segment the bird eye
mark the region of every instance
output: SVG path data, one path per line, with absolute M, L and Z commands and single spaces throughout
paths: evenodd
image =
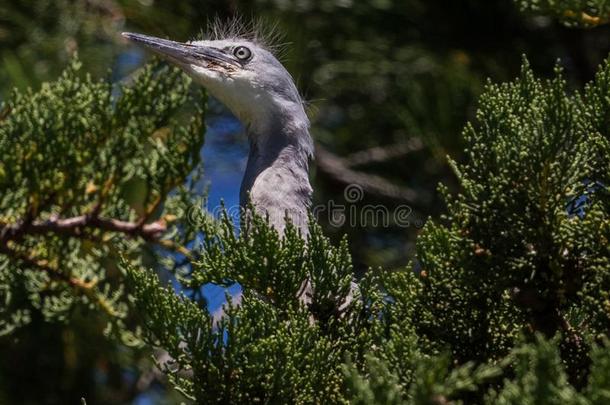
M 241 60 L 245 60 L 250 58 L 252 53 L 251 53 L 250 49 L 244 46 L 239 46 L 235 48 L 233 52 L 234 56 Z

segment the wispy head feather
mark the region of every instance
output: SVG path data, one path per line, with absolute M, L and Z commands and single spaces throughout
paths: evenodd
M 216 17 L 208 21 L 205 31 L 202 31 L 198 39 L 213 40 L 224 40 L 228 39 L 237 40 L 247 40 L 253 42 L 271 52 L 278 58 L 287 44 L 282 42 L 284 35 L 282 34 L 277 22 L 270 22 L 262 18 L 255 18 L 247 19 L 242 16 L 238 15 L 228 19 Z

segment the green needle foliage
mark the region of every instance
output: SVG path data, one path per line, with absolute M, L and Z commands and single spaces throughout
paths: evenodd
M 82 306 L 96 309 L 114 324 L 127 316 L 127 309 L 121 297 L 123 293 L 116 264 L 118 250 L 137 261 L 153 258 L 142 249 L 146 244 L 169 245 L 162 237 L 164 232 L 179 225 L 176 215 L 188 190 L 168 196 L 199 163 L 199 150 L 202 143 L 202 95 L 189 92 L 189 79 L 177 70 L 160 64 L 151 65 L 133 77 L 129 83 L 114 87 L 106 81 L 97 81 L 81 74 L 79 62 L 75 59 L 58 80 L 44 84 L 39 91 L 16 92 L 3 104 L 0 126 L 0 265 L 0 334 L 6 334 L 27 323 L 33 310 L 41 311 L 47 319 L 66 320 L 75 307 Z M 181 246 L 182 237 L 189 238 L 189 224 L 183 224 L 170 242 Z
M 561 332 L 575 372 L 579 369 L 583 338 L 595 338 L 610 327 L 606 293 L 610 275 L 608 240 L 610 227 L 607 205 L 608 186 L 602 175 L 610 157 L 602 151 L 608 144 L 607 102 L 593 96 L 600 89 L 606 89 L 610 65 L 607 61 L 594 81 L 583 94 L 568 95 L 559 68 L 553 80 L 536 79 L 526 63 L 517 82 L 500 85 L 490 84 L 481 98 L 477 124 L 466 127 L 464 135 L 468 143 L 469 164 L 454 167 L 463 191 L 457 196 L 448 196 L 448 225 L 429 223 L 419 241 L 418 249 L 423 271 L 422 311 L 416 321 L 422 332 L 449 345 L 459 360 L 496 358 L 506 352 L 525 325 L 549 337 Z M 593 112 L 604 119 L 592 119 Z
M 464 129 L 468 160 L 466 164 L 451 163 L 463 191 L 452 196 L 441 186 L 449 210 L 441 222 L 428 222 L 418 240 L 418 272 L 409 269 L 365 278 L 351 288 L 351 263 L 345 242 L 334 248 L 314 224 L 304 241 L 292 226 L 281 237 L 260 217 L 247 218 L 238 237 L 226 216 L 220 223 L 205 219 L 201 223 L 204 235 L 199 257 L 189 271 L 176 274 L 184 287 L 195 291 L 208 281 L 226 285 L 237 281 L 245 288 L 244 296 L 227 304 L 224 314 L 210 314 L 194 301 L 163 288 L 151 273 L 128 264 L 129 280 L 134 289 L 134 303 L 146 325 L 148 341 L 167 350 L 174 362 L 162 366 L 181 390 L 200 403 L 240 403 L 244 402 L 425 404 L 440 403 L 599 403 L 607 398 L 608 353 L 606 339 L 610 325 L 610 212 L 608 208 L 610 62 L 603 63 L 595 80 L 581 93 L 569 93 L 559 67 L 551 79 L 537 79 L 525 60 L 519 79 L 505 84 L 488 84 L 479 104 L 476 121 Z M 313 299 L 306 308 L 296 298 L 305 279 L 312 283 Z
M 14 92 L 1 107 L 0 121 L 0 336 L 16 336 L 34 320 L 83 322 L 95 317 L 126 344 L 145 344 L 165 351 L 158 364 L 173 386 L 196 403 L 517 404 L 606 404 L 610 399 L 610 247 L 610 62 L 606 62 L 583 92 L 569 93 L 560 68 L 551 79 L 538 79 L 525 61 L 519 79 L 503 84 L 489 83 L 480 99 L 475 121 L 464 129 L 466 163 L 450 162 L 462 191 L 453 194 L 441 185 L 448 213 L 438 221 L 429 221 L 418 236 L 416 265 L 392 272 L 372 272 L 354 283 L 352 262 L 345 239 L 335 247 L 314 222 L 305 239 L 290 224 L 281 236 L 262 218 L 248 215 L 238 234 L 228 216 L 218 221 L 194 213 L 203 125 L 203 94 L 191 92 L 188 79 L 177 70 L 155 62 L 117 86 L 82 75 L 75 60 L 63 75 L 37 91 Z M 555 15 L 568 24 L 599 25 L 608 19 L 606 2 L 521 2 L 523 10 Z M 210 314 L 199 291 L 207 282 L 227 286 L 238 281 L 244 294 L 228 298 L 223 310 Z M 423 124 L 451 128 L 450 121 L 432 124 L 424 108 L 406 116 L 390 115 L 427 134 Z M 323 68 L 322 83 L 354 67 L 346 62 Z M 171 270 L 182 293 L 166 286 L 154 270 Z M 19 77 L 25 70 L 8 57 L 8 76 Z M 448 86 L 458 100 L 470 78 Z M 306 285 L 311 286 L 310 304 L 301 304 Z M 421 91 L 400 93 L 414 103 Z M 464 55 L 456 53 L 456 65 L 468 62 Z M 361 57 L 358 44 L 346 49 Z M 372 83 L 371 94 L 386 86 Z M 40 10 L 52 9 L 52 2 L 43 2 Z M 454 110 L 445 98 L 441 110 Z M 397 59 L 416 60 L 409 52 Z M 122 291 L 126 279 L 131 296 Z M 356 125 L 368 121 L 361 113 Z M 385 67 L 390 78 L 397 69 Z M 355 68 L 369 70 L 369 63 Z M 338 85 L 354 88 L 348 81 Z M 383 47 L 366 48 L 374 53 Z
M 610 278 L 610 211 L 608 207 L 609 81 L 610 63 L 606 62 L 582 94 L 568 94 L 559 68 L 552 80 L 537 79 L 525 62 L 519 80 L 501 85 L 489 84 L 481 98 L 476 122 L 465 129 L 468 164 L 453 166 L 462 186 L 461 194 L 451 196 L 441 187 L 448 203 L 448 213 L 442 223 L 428 222 L 418 240 L 419 274 L 397 273 L 390 275 L 386 288 L 394 300 L 393 333 L 379 358 L 384 360 L 384 367 L 372 363 L 365 367 L 366 378 L 351 375 L 349 381 L 357 386 L 356 397 L 360 402 L 371 396 L 379 403 L 395 403 L 380 395 L 398 391 L 409 403 L 443 403 L 451 398 L 478 403 L 599 403 L 607 398 L 607 336 L 610 324 L 608 285 Z M 451 390 L 451 375 L 436 363 L 426 366 L 424 375 L 393 353 L 397 343 L 414 333 L 420 343 L 405 350 L 413 358 L 414 346 L 425 353 L 450 350 L 453 373 L 476 367 L 455 380 L 467 392 L 457 393 Z M 428 381 L 429 388 L 424 398 L 407 385 L 418 386 Z M 378 380 L 387 382 L 385 389 L 372 384 Z M 485 400 L 481 395 L 487 388 L 490 392 Z
M 306 244 L 294 227 L 289 226 L 283 238 L 259 216 L 244 224 L 240 238 L 235 236 L 232 224 L 227 216 L 218 224 L 208 221 L 203 225 L 205 236 L 201 262 L 194 263 L 192 273 L 180 277 L 188 288 L 196 288 L 207 282 L 225 283 L 237 279 L 246 290 L 237 303 L 230 300 L 222 314 L 211 314 L 194 302 L 160 286 L 157 278 L 148 271 L 127 266 L 128 279 L 133 287 L 135 304 L 145 323 L 151 343 L 161 345 L 174 360 L 161 366 L 181 392 L 201 403 L 338 403 L 346 402 L 341 388 L 343 379 L 342 362 L 347 354 L 354 355 L 369 348 L 378 335 L 380 295 L 365 286 L 358 294 L 365 298 L 346 304 L 351 278 L 351 263 L 345 242 L 336 248 L 330 245 L 318 226 L 312 225 L 310 238 Z M 302 282 L 307 276 L 314 289 L 310 312 L 299 304 L 298 295 Z

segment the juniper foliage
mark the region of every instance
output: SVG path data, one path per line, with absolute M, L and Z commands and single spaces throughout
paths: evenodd
M 464 135 L 468 143 L 468 164 L 461 166 L 452 164 L 463 188 L 458 196 L 448 196 L 448 226 L 429 222 L 419 242 L 418 251 L 422 266 L 423 299 L 428 301 L 416 322 L 424 333 L 449 344 L 457 357 L 467 359 L 485 359 L 506 353 L 525 324 L 549 337 L 561 332 L 572 350 L 586 337 L 594 338 L 608 329 L 609 314 L 604 304 L 610 264 L 608 245 L 609 220 L 606 202 L 608 187 L 603 181 L 609 156 L 602 150 L 608 141 L 607 122 L 607 106 L 594 97 L 596 90 L 606 88 L 610 65 L 606 61 L 595 80 L 583 94 L 568 95 L 559 68 L 552 80 L 537 79 L 525 62 L 520 78 L 514 82 L 500 85 L 490 84 L 481 99 L 476 124 L 467 126 Z M 605 118 L 592 120 L 594 114 Z M 467 308 L 481 308 L 475 313 Z
M 489 83 L 480 100 L 477 121 L 465 128 L 468 163 L 452 165 L 463 189 L 458 195 L 451 195 L 441 186 L 449 208 L 443 222 L 429 221 L 418 239 L 419 274 L 397 273 L 390 275 L 386 285 L 398 313 L 388 318 L 395 330 L 377 359 L 383 363 L 366 365 L 363 374 L 351 375 L 348 380 L 359 388 L 355 396 L 360 401 L 391 403 L 377 393 L 399 392 L 407 403 L 428 403 L 407 387 L 422 381 L 436 382 L 441 389 L 429 391 L 436 399 L 496 403 L 598 403 L 606 398 L 606 339 L 609 327 L 608 286 L 610 275 L 610 213 L 608 206 L 609 81 L 610 63 L 606 60 L 595 78 L 582 93 L 569 94 L 558 67 L 554 79 L 537 79 L 525 61 L 520 79 L 500 85 Z M 450 392 L 447 374 L 439 373 L 434 377 L 417 376 L 403 359 L 414 356 L 391 356 L 397 337 L 404 338 L 406 329 L 419 338 L 418 350 L 431 353 L 449 349 L 455 371 L 474 366 L 483 368 L 463 375 L 474 381 L 472 394 Z M 431 364 L 427 369 L 430 376 L 439 364 Z M 373 384 L 381 381 L 381 389 Z
M 187 189 L 169 196 L 199 164 L 199 150 L 202 143 L 203 95 L 189 91 L 189 79 L 177 70 L 157 63 L 147 67 L 129 82 L 115 87 L 105 80 L 95 80 L 79 72 L 80 64 L 75 58 L 58 80 L 43 85 L 39 91 L 14 92 L 3 105 L 0 129 L 0 279 L 0 334 L 7 334 L 28 323 L 33 311 L 40 311 L 49 320 L 67 320 L 76 308 L 90 308 L 117 327 L 127 315 L 122 285 L 116 266 L 118 250 L 137 262 L 151 257 L 144 248 L 147 243 L 169 248 L 181 245 L 182 238 L 188 239 L 190 226 L 176 217 L 189 193 Z M 181 232 L 174 233 L 171 241 L 162 238 L 163 233 L 180 225 Z
M 129 83 L 116 87 L 81 76 L 76 61 L 59 80 L 35 92 L 16 93 L 3 106 L 0 129 L 0 297 L 0 330 L 6 335 L 27 324 L 32 312 L 42 312 L 48 320 L 68 321 L 76 308 L 92 308 L 135 343 L 125 324 L 128 315 L 115 263 L 119 251 L 132 294 L 131 306 L 142 323 L 147 344 L 165 349 L 173 360 L 158 364 L 177 388 L 199 403 L 253 402 L 422 404 L 439 403 L 607 403 L 610 368 L 607 340 L 610 305 L 610 219 L 610 63 L 606 62 L 583 92 L 569 93 L 559 68 L 554 79 L 537 79 L 525 62 L 520 79 L 500 85 L 490 83 L 480 100 L 476 121 L 465 129 L 467 163 L 451 163 L 463 190 L 454 196 L 441 186 L 448 205 L 447 216 L 427 224 L 418 238 L 418 273 L 409 268 L 387 273 L 370 272 L 352 289 L 352 265 L 345 241 L 334 247 L 313 222 L 306 241 L 291 226 L 280 236 L 262 218 L 252 217 L 237 235 L 229 218 L 217 221 L 188 215 L 196 195 L 189 174 L 198 166 L 202 135 L 202 95 L 190 93 L 186 77 L 162 65 L 149 66 Z M 223 314 L 209 314 L 198 292 L 208 282 L 224 285 L 239 282 L 244 288 L 243 297 L 229 298 Z M 175 272 L 184 294 L 164 286 L 151 268 L 150 255 L 162 250 L 178 252 L 160 261 Z M 312 305 L 303 308 L 297 298 L 305 279 L 312 281 Z M 186 249 L 201 233 L 201 248 Z
M 238 280 L 244 288 L 244 294 L 234 303 L 230 296 L 222 314 L 211 314 L 191 300 L 159 285 L 158 279 L 148 271 L 127 265 L 128 280 L 133 287 L 135 304 L 146 325 L 149 341 L 167 350 L 175 362 L 160 365 L 182 392 L 199 403 L 248 403 L 253 402 L 276 403 L 345 403 L 342 387 L 343 375 L 341 365 L 346 355 L 365 351 L 380 335 L 378 320 L 382 296 L 365 281 L 359 294 L 363 297 L 342 310 L 350 290 L 351 262 L 345 242 L 334 248 L 313 223 L 310 238 L 305 243 L 294 226 L 288 226 L 283 238 L 260 217 L 255 216 L 245 223 L 240 237 L 236 236 L 231 220 L 226 215 L 220 223 L 207 219 L 203 225 L 204 237 L 201 260 L 194 263 L 192 271 L 179 277 L 185 287 L 196 291 L 203 283 L 214 282 L 221 285 Z M 315 290 L 310 311 L 300 305 L 297 294 L 305 277 L 310 279 Z
M 608 191 L 610 62 L 603 63 L 595 80 L 581 93 L 569 93 L 559 67 L 552 79 L 538 79 L 525 61 L 519 79 L 509 83 L 488 85 L 480 100 L 476 121 L 464 128 L 468 159 L 465 164 L 451 163 L 463 190 L 454 196 L 441 186 L 449 210 L 441 221 L 428 221 L 418 239 L 419 273 L 409 269 L 373 276 L 373 271 L 358 284 L 360 293 L 341 311 L 350 289 L 351 263 L 344 244 L 334 248 L 314 224 L 305 242 L 292 227 L 281 237 L 259 216 L 244 222 L 239 237 L 227 216 L 219 223 L 207 219 L 201 223 L 204 237 L 199 258 L 190 271 L 177 274 L 184 287 L 196 291 L 203 283 L 240 283 L 246 290 L 239 303 L 229 303 L 224 316 L 214 316 L 185 297 L 161 288 L 151 272 L 128 266 L 129 281 L 134 287 L 134 302 L 147 325 L 149 341 L 168 350 L 179 366 L 165 369 L 179 388 L 200 403 L 258 401 L 265 402 L 422 404 L 455 402 L 476 403 L 599 403 L 605 397 L 608 368 L 605 338 L 610 325 L 609 298 L 610 267 Z M 301 307 L 296 297 L 303 279 L 310 278 L 316 294 L 309 308 Z M 193 379 L 184 377 L 184 371 L 192 372 Z

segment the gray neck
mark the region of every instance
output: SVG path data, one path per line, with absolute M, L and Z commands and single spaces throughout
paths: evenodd
M 269 216 L 270 223 L 280 232 L 284 231 L 286 216 L 300 229 L 303 234 L 307 234 L 307 225 L 309 208 L 311 204 L 312 190 L 309 180 L 309 160 L 314 152 L 308 128 L 309 123 L 301 105 L 295 106 L 295 110 L 284 114 L 290 119 L 278 119 L 274 117 L 276 124 L 272 126 L 266 126 L 265 130 L 254 131 L 249 127 L 248 132 L 250 143 L 249 157 L 240 192 L 240 205 L 245 206 L 249 198 L 258 213 Z

